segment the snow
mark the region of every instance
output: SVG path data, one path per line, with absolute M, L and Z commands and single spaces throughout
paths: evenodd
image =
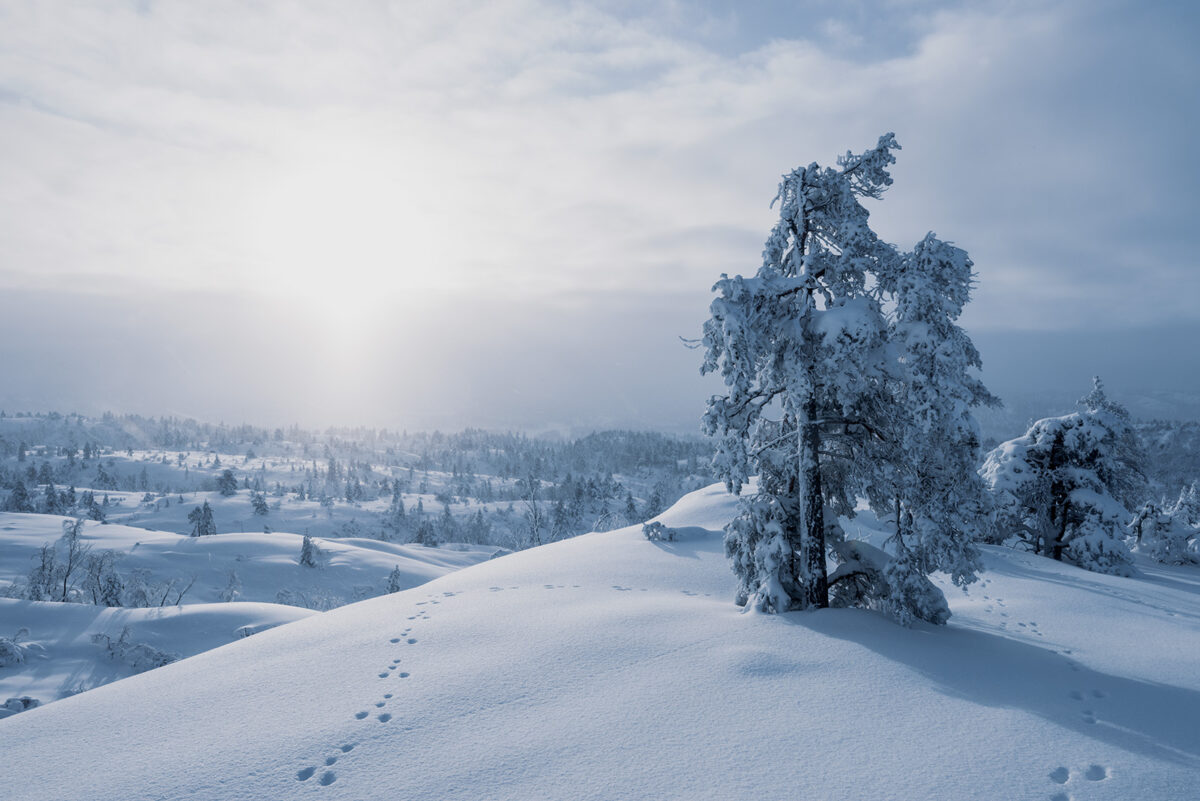
M 656 519 L 680 532 L 677 542 L 647 541 L 639 526 L 563 541 L 458 570 L 416 588 L 308 617 L 185 660 L 1 720 L 7 799 L 365 799 L 706 799 L 751 798 L 1192 799 L 1200 776 L 1200 572 L 1139 563 L 1140 577 L 1105 576 L 1007 549 L 985 547 L 986 575 L 966 593 L 941 580 L 955 614 L 948 626 L 905 629 L 868 610 L 829 610 L 771 615 L 744 614 L 730 601 L 736 584 L 723 554 L 720 529 L 734 514 L 734 500 L 714 486 L 691 494 Z

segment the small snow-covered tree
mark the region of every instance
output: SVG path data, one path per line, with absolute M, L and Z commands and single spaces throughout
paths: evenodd
M 195 507 L 188 515 L 188 522 L 192 525 L 191 536 L 200 536 L 215 535 L 217 532 L 212 509 L 206 499 L 201 507 Z
M 403 576 L 397 564 L 390 573 L 387 582 L 387 593 L 393 593 L 398 592 L 404 589 L 404 583 Z
M 306 567 L 317 568 L 320 564 L 321 551 L 309 535 L 304 535 L 299 560 L 300 565 Z
M 236 494 L 238 489 L 238 483 L 231 469 L 225 469 L 217 479 L 217 486 L 218 490 L 222 496 L 232 496 Z
M 17 478 L 10 492 L 5 504 L 4 510 L 12 512 L 33 512 L 34 510 L 28 491 L 23 481 L 19 478 Z
M 1092 392 L 1079 401 L 1080 412 L 1036 421 L 1023 436 L 998 445 L 987 457 L 980 472 L 994 494 L 1000 528 L 1026 542 L 1033 551 L 1097 572 L 1126 575 L 1131 572 L 1132 556 L 1124 539 L 1126 524 L 1132 518 L 1127 505 L 1146 489 L 1128 411 L 1106 397 L 1100 378 L 1095 378 Z
M 251 497 L 251 502 L 253 514 L 257 516 L 265 516 L 269 514 L 269 507 L 264 494 L 260 492 L 252 492 Z

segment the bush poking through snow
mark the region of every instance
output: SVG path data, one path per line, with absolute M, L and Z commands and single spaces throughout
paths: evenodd
M 28 638 L 30 631 L 26 628 L 20 628 L 12 638 L 0 637 L 0 667 L 6 667 L 25 663 L 31 654 L 41 654 L 44 650 L 40 645 L 31 642 L 21 643 L 22 638 Z
M 110 659 L 124 663 L 137 673 L 163 666 L 177 660 L 178 656 L 160 650 L 146 643 L 130 641 L 130 627 L 125 627 L 115 641 L 108 634 L 100 633 L 92 635 L 92 642 L 102 647 L 107 653 Z
M 646 539 L 652 541 L 675 541 L 677 537 L 677 530 L 665 526 L 660 522 L 655 521 L 643 525 L 642 532 Z

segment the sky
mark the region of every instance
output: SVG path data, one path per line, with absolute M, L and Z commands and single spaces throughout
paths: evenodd
M 1200 395 L 1200 281 L 1195 197 L 1200 171 L 1189 136 L 1200 128 L 1200 12 L 1190 3 L 881 0 L 877 2 L 389 2 L 0 2 L 0 408 L 183 415 L 211 421 L 561 430 L 624 425 L 694 431 L 713 382 L 698 375 L 701 356 L 679 340 L 697 335 L 719 274 L 754 273 L 774 215 L 769 205 L 782 172 L 870 147 L 888 130 L 901 142 L 893 189 L 871 207 L 873 227 L 887 240 L 908 249 L 929 230 L 969 250 L 979 275 L 974 300 L 962 320 L 982 350 L 986 378 L 1002 396 L 1045 391 L 1075 398 L 1099 372 L 1119 398 L 1165 393 L 1197 408 Z

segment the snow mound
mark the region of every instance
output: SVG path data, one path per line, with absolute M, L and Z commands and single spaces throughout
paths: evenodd
M 731 602 L 735 582 L 724 559 L 720 529 L 733 515 L 733 501 L 716 487 L 688 495 L 658 520 L 689 535 L 677 541 L 648 541 L 637 526 L 553 544 L 475 565 L 416 588 L 310 617 L 177 663 L 0 721 L 8 799 L 367 799 L 694 799 L 762 798 L 1191 799 L 1200 776 L 1200 578 L 1193 568 L 1153 568 L 1137 578 L 1103 576 L 1006 550 L 985 549 L 990 572 L 968 593 L 948 591 L 954 617 L 947 627 L 903 629 L 874 613 L 850 609 L 770 616 L 743 614 Z

